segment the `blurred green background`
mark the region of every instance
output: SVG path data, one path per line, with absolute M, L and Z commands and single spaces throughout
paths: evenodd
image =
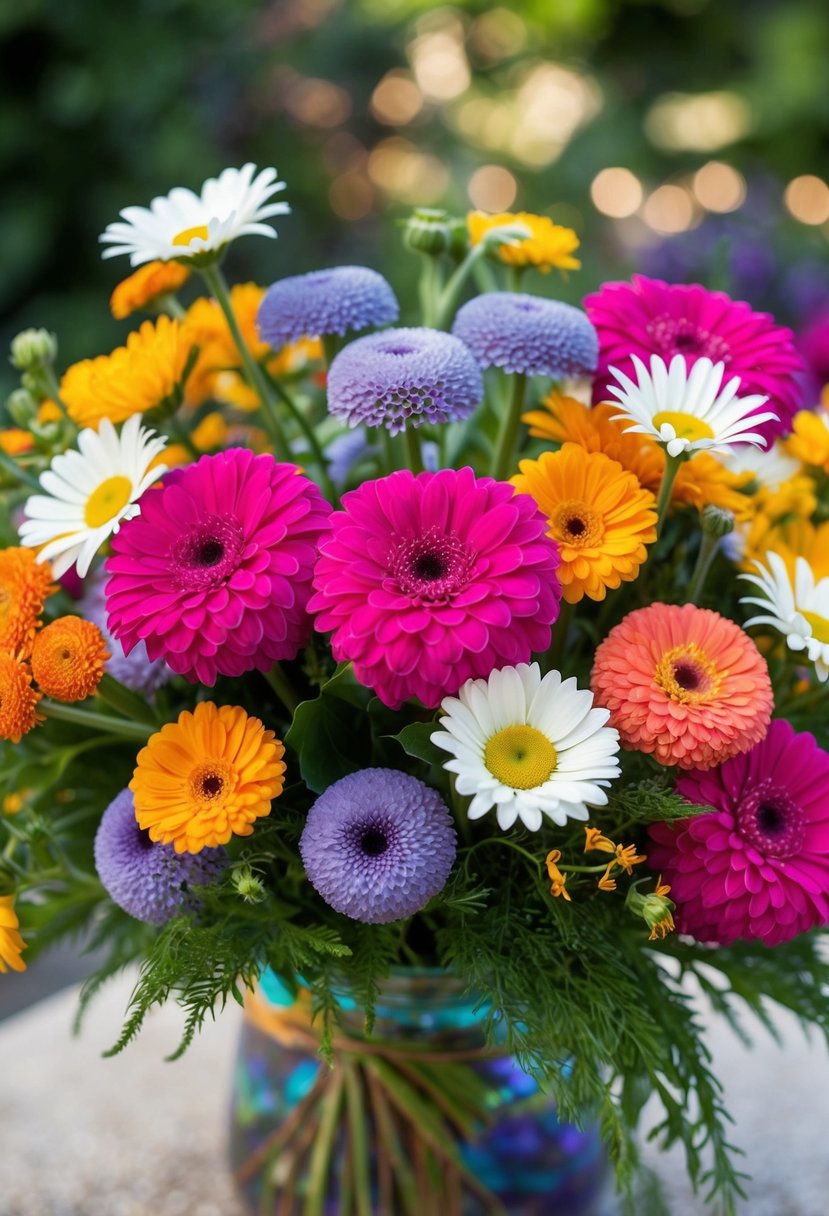
M 605 279 L 642 271 L 725 287 L 798 326 L 829 307 L 829 174 L 828 3 L 820 0 L 531 0 L 508 6 L 476 1 L 446 6 L 403 0 L 0 0 L 0 308 L 3 344 L 24 325 L 46 325 L 61 336 L 61 364 L 113 348 L 131 327 L 111 320 L 107 305 L 110 289 L 130 270 L 126 258 L 101 263 L 97 236 L 125 204 L 144 203 L 178 183 L 195 187 L 226 165 L 274 164 L 287 184 L 293 215 L 280 223 L 280 241 L 240 240 L 228 258 L 229 275 L 262 282 L 332 262 L 364 261 L 383 269 L 408 300 L 416 260 L 402 251 L 395 221 L 415 204 L 537 210 L 578 229 L 585 266 L 565 284 L 553 275 L 540 288 L 575 301 Z M 0 390 L 12 387 L 12 370 L 2 363 Z

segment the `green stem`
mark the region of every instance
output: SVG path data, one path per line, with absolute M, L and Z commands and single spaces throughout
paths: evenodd
M 143 699 L 124 685 L 110 674 L 105 672 L 97 688 L 97 695 L 112 708 L 137 722 L 148 725 L 157 730 L 159 724 L 157 715 Z
M 521 290 L 521 285 L 525 267 L 510 265 L 508 263 L 506 274 L 506 288 L 508 292 L 519 293 Z
M 186 316 L 186 311 L 180 303 L 175 295 L 171 293 L 166 293 L 158 297 L 155 306 L 157 312 L 166 314 L 178 320 L 183 320 Z
M 524 373 L 515 373 L 512 378 L 512 391 L 509 405 L 503 415 L 492 467 L 492 476 L 497 480 L 506 480 L 514 465 L 516 448 L 521 416 L 523 410 L 527 379 Z
M 680 467 L 684 463 L 685 457 L 684 452 L 674 458 L 666 452 L 666 463 L 661 482 L 656 505 L 657 517 L 657 539 L 659 538 L 668 511 L 673 485 Z
M 271 386 L 286 406 L 308 442 L 315 462 L 319 468 L 323 491 L 327 498 L 332 501 L 336 499 L 336 492 L 329 476 L 326 460 L 314 428 L 293 397 L 279 381 L 265 373 Z
M 453 313 L 462 288 L 468 276 L 484 254 L 486 246 L 484 241 L 472 247 L 450 278 L 441 292 L 435 305 L 433 326 L 438 329 L 444 328 Z
M 358 1069 L 351 1061 L 345 1060 L 343 1064 L 345 1080 L 346 1099 L 350 1131 L 351 1142 L 350 1146 L 353 1172 L 357 1216 L 372 1216 L 372 1210 L 367 1127 L 367 1113 L 361 1090 Z
M 339 1066 L 332 1074 L 324 1096 L 320 1105 L 320 1125 L 315 1137 L 310 1165 L 307 1194 L 303 1208 L 303 1216 L 323 1216 L 329 1172 L 331 1168 L 333 1151 L 344 1087 L 344 1070 Z
M 442 269 L 438 258 L 430 254 L 423 254 L 419 288 L 421 312 L 423 325 L 429 327 L 436 327 L 439 314 L 439 306 L 443 290 L 443 282 Z
M 476 850 L 484 846 L 491 844 L 497 844 L 509 848 L 518 853 L 528 860 L 536 867 L 540 868 L 543 864 L 542 859 L 534 855 L 507 837 L 487 837 L 471 845 L 468 849 L 462 850 L 467 857 Z
M 558 618 L 553 627 L 553 635 L 551 645 L 547 652 L 545 665 L 546 671 L 555 670 L 560 671 L 564 656 L 567 652 L 567 640 L 574 614 L 574 605 L 562 599 Z
M 333 360 L 342 348 L 343 342 L 343 337 L 336 335 L 322 335 L 321 342 L 326 369 L 330 369 L 331 364 Z
M 280 460 L 291 462 L 291 453 L 279 417 L 276 400 L 264 374 L 245 343 L 231 304 L 228 288 L 220 267 L 214 265 L 201 268 L 200 272 L 221 309 L 238 350 L 249 382 L 260 397 L 274 444 L 275 453 Z
M 378 428 L 380 436 L 382 456 L 384 468 L 384 473 L 389 474 L 395 471 L 397 467 L 394 446 L 394 439 L 389 433 L 385 427 L 383 426 Z
M 598 865 L 590 866 L 584 866 L 559 863 L 558 867 L 562 872 L 583 873 L 598 873 L 606 870 L 612 856 L 609 853 L 609 861 Z
M 58 380 L 51 363 L 44 363 L 41 367 L 42 375 L 51 397 L 68 418 L 68 410 L 60 395 L 60 388 Z
M 60 703 L 45 699 L 41 701 L 38 708 L 48 718 L 82 725 L 92 730 L 104 732 L 145 743 L 155 728 L 112 716 L 83 709 L 71 704 Z
M 271 669 L 263 674 L 266 680 L 290 715 L 293 716 L 300 702 L 299 698 L 280 664 L 276 662 Z
M 698 603 L 704 588 L 705 582 L 718 547 L 719 537 L 703 530 L 698 554 L 688 593 L 687 602 L 694 604 Z
M 42 492 L 40 485 L 36 477 L 24 469 L 11 457 L 0 449 L 0 468 L 4 469 L 16 480 L 38 492 Z
M 404 430 L 404 434 L 408 465 L 412 472 L 416 475 L 424 471 L 424 467 L 420 442 L 413 427 L 406 426 Z

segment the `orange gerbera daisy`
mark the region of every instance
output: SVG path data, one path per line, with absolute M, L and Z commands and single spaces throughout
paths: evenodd
M 128 335 L 126 346 L 117 348 L 111 354 L 81 361 L 69 367 L 61 381 L 61 396 L 73 421 L 80 427 L 96 427 L 103 417 L 116 424 L 137 413 L 145 413 L 174 402 L 181 390 L 185 372 L 194 343 L 191 334 L 176 320 L 161 315 L 155 322 L 145 321 L 139 330 Z
M 141 266 L 116 286 L 110 298 L 110 310 L 115 319 L 121 320 L 140 310 L 150 310 L 163 296 L 175 293 L 186 282 L 190 275 L 190 269 L 181 263 L 173 261 L 168 262 L 154 261 Z
M 31 658 L 32 673 L 42 693 L 62 702 L 80 701 L 92 694 L 98 686 L 104 673 L 104 661 L 110 657 L 103 637 L 98 627 L 89 621 L 72 614 L 57 619 L 35 637 Z
M 48 562 L 38 563 L 34 553 L 30 548 L 12 547 L 0 551 L 0 649 L 15 652 L 28 649 L 34 637 L 45 601 L 57 588 L 53 585 L 51 568 Z
M 559 544 L 562 563 L 557 573 L 563 588 L 563 597 L 569 603 L 578 603 L 585 595 L 594 600 L 604 600 L 608 588 L 617 589 L 623 581 L 633 581 L 647 556 L 646 546 L 656 540 L 655 498 L 651 492 L 642 488 L 634 475 L 601 452 L 588 452 L 578 444 L 567 443 L 557 452 L 544 452 L 538 460 L 525 460 L 520 463 L 520 473 L 510 480 L 519 491 L 530 495 L 549 520 L 548 534 Z
M 14 897 L 10 895 L 0 896 L 0 973 L 6 973 L 9 968 L 18 972 L 26 971 L 26 965 L 21 956 L 26 947 L 25 943 L 19 931 L 19 921 L 14 909 Z
M 524 212 L 491 214 L 481 211 L 474 211 L 467 214 L 467 224 L 471 246 L 478 245 L 488 232 L 495 228 L 511 225 L 522 224 L 529 230 L 530 236 L 514 243 L 499 245 L 497 252 L 498 259 L 509 265 L 520 267 L 533 266 L 546 274 L 554 267 L 561 270 L 579 270 L 581 262 L 573 256 L 580 243 L 574 230 L 555 224 L 551 218 Z
M 688 604 L 681 606 L 656 603 L 628 614 L 597 648 L 591 681 L 596 704 L 610 710 L 609 726 L 617 728 L 623 747 L 653 755 L 660 764 L 707 770 L 750 748 L 764 737 L 772 714 L 773 696 L 767 666 L 752 640 L 735 623 L 710 610 Z
M 21 657 L 6 650 L 0 650 L 0 738 L 16 743 L 42 719 L 37 712 L 37 705 L 42 695 L 32 687 L 32 674 L 28 665 Z
M 270 814 L 271 802 L 281 792 L 284 782 L 283 744 L 257 718 L 249 717 L 243 709 L 201 701 L 192 713 L 184 710 L 175 723 L 169 723 L 152 736 L 137 756 L 137 765 L 130 786 L 134 796 L 137 821 L 156 843 L 173 844 L 176 852 L 199 853 L 203 848 L 226 844 L 233 835 L 250 836 L 256 819 Z

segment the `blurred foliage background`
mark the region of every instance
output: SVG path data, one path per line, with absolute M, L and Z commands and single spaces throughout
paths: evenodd
M 128 262 L 100 262 L 96 237 L 125 204 L 144 204 L 175 184 L 198 185 L 226 165 L 273 164 L 288 183 L 293 215 L 282 222 L 280 242 L 241 241 L 231 250 L 229 274 L 262 282 L 332 262 L 362 261 L 382 267 L 405 297 L 417 261 L 402 251 L 395 222 L 415 204 L 540 211 L 580 232 L 584 267 L 565 284 L 551 276 L 545 289 L 575 301 L 601 281 L 636 270 L 725 287 L 798 326 L 829 308 L 828 4 L 821 0 L 527 0 L 508 6 L 477 0 L 441 6 L 419 0 L 5 0 L 0 5 L 0 308 L 3 344 L 24 325 L 44 325 L 60 333 L 62 363 L 113 348 L 130 328 L 110 319 L 106 300 Z M 0 389 L 11 388 L 11 368 L 2 367 Z

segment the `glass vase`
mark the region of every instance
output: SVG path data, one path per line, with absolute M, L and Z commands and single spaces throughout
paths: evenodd
M 401 970 L 382 984 L 372 1036 L 365 1038 L 362 1013 L 345 994 L 339 1000 L 344 1022 L 332 1039 L 330 1063 L 321 1058 L 319 1032 L 311 1023 L 306 993 L 295 1003 L 273 973 L 264 974 L 259 990 L 247 1002 L 235 1072 L 230 1131 L 230 1157 L 238 1190 L 251 1216 L 486 1216 L 597 1216 L 606 1188 L 608 1163 L 596 1128 L 581 1130 L 558 1121 L 552 1101 L 509 1055 L 485 1047 L 481 1012 L 464 992 L 463 982 L 441 971 Z

